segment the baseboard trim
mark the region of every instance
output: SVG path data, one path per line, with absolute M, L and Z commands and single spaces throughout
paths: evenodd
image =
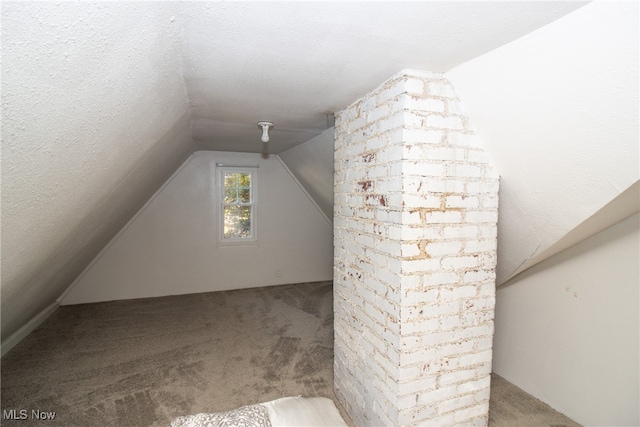
M 56 311 L 60 304 L 56 301 L 47 307 L 9 337 L 0 344 L 0 357 L 3 357 L 7 353 L 42 323 Z

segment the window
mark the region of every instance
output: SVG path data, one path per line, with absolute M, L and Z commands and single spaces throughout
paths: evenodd
M 256 241 L 255 213 L 256 209 L 255 203 L 256 199 L 256 168 L 238 167 L 220 167 L 220 177 L 219 181 L 221 208 L 220 234 L 222 242 L 239 242 Z

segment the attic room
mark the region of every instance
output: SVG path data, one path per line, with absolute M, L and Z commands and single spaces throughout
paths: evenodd
M 348 425 L 591 425 L 630 426 L 640 424 L 640 307 L 639 6 L 635 1 L 591 2 L 174 2 L 2 2 L 1 242 L 2 424 L 38 424 L 43 413 L 53 425 L 167 425 L 179 416 L 226 411 L 290 396 L 327 397 Z M 512 401 L 519 392 L 540 417 L 527 419 Z

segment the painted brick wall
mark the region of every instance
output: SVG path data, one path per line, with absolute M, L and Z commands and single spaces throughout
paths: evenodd
M 334 237 L 335 391 L 358 426 L 487 424 L 495 295 L 495 278 L 498 193 L 498 177 L 478 138 L 472 130 L 450 83 L 439 73 L 403 71 L 336 115 Z

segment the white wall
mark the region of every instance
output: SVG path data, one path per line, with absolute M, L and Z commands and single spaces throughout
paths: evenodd
M 546 260 L 514 279 L 513 283 L 498 289 L 494 349 L 494 371 L 510 381 L 576 421 L 585 425 L 615 426 L 620 425 L 635 426 L 639 425 L 639 334 L 639 258 L 639 215 L 637 214 Z
M 446 72 L 501 175 L 498 244 L 498 284 L 507 283 L 498 290 L 494 350 L 494 371 L 577 421 L 588 425 L 638 425 L 638 362 L 638 215 L 611 227 L 620 217 L 613 207 L 617 198 L 639 180 L 638 20 L 638 3 L 595 1 L 511 43 Z M 581 243 L 543 260 L 552 249 L 569 240 Z M 602 232 L 594 235 L 593 220 L 596 215 Z
M 333 279 L 333 246 L 332 227 L 292 177 L 275 157 L 264 158 L 259 154 L 200 151 L 195 153 L 88 268 L 62 299 L 62 305 L 91 302 L 223 290 Z M 245 166 L 258 165 L 257 245 L 223 246 L 218 243 L 218 211 L 216 187 L 216 163 Z M 281 269 L 282 277 L 276 277 L 276 269 Z
M 321 134 L 302 144 L 280 153 L 280 157 L 286 165 L 316 202 L 328 219 L 333 220 L 334 175 L 333 171 L 334 155 L 334 136 L 335 130 L 333 127 L 326 130 Z
M 638 34 L 638 3 L 595 1 L 513 42 L 461 65 L 445 73 L 452 83 L 501 175 L 498 263 L 498 283 L 503 283 L 516 273 L 529 266 L 537 256 L 639 179 L 638 152 L 639 130 L 638 67 L 639 57 Z

